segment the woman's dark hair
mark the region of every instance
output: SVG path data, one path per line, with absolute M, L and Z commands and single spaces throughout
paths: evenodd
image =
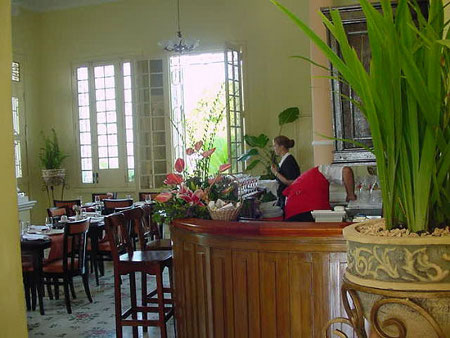
M 294 147 L 295 143 L 295 141 L 285 136 L 281 135 L 276 137 L 275 136 L 274 141 L 275 143 L 280 146 L 283 146 L 287 149 Z

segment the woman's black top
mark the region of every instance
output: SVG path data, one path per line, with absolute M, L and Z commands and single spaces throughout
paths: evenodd
M 294 157 L 290 154 L 283 162 L 281 166 L 279 167 L 278 172 L 282 175 L 288 180 L 295 180 L 300 174 L 300 169 Z M 279 184 L 277 191 L 277 193 L 279 200 L 278 204 L 282 207 L 284 207 L 285 198 L 282 193 L 287 186 L 283 183 L 277 178 L 276 179 Z

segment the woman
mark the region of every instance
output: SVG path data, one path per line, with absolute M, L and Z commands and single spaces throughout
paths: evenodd
M 279 135 L 273 139 L 273 148 L 276 154 L 281 157 L 278 167 L 274 164 L 272 164 L 271 170 L 279 184 L 277 191 L 278 199 L 277 205 L 284 209 L 285 201 L 285 197 L 282 192 L 300 175 L 300 170 L 298 165 L 294 157 L 289 153 L 289 149 L 293 147 L 295 143 L 295 141 L 288 138 L 288 137 Z

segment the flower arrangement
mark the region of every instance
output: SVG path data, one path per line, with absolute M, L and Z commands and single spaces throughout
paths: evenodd
M 190 162 L 196 164 L 191 172 L 186 167 L 186 163 L 184 159 L 178 158 L 175 162 L 174 166 L 175 172 L 168 174 L 164 183 L 168 189 L 155 196 L 154 218 L 157 223 L 165 222 L 170 223 L 173 219 L 193 217 L 208 219 L 210 218 L 207 206 L 209 201 L 221 198 L 225 200 L 238 200 L 233 192 L 237 190 L 231 178 L 223 175 L 231 166 L 231 164 L 222 164 L 219 168 L 218 173 L 213 177 L 208 177 L 208 170 L 209 158 L 214 153 L 215 147 L 202 152 L 203 142 L 199 141 L 192 147 L 186 149 L 186 154 L 189 158 Z

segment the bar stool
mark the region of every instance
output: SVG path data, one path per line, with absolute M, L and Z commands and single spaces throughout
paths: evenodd
M 172 262 L 172 253 L 169 251 L 133 251 L 131 242 L 129 236 L 129 227 L 123 213 L 115 213 L 104 218 L 108 237 L 110 244 L 114 267 L 115 310 L 116 328 L 116 337 L 122 338 L 122 326 L 133 326 L 133 337 L 138 337 L 138 326 L 158 326 L 161 330 L 161 338 L 167 338 L 167 333 L 166 323 L 173 315 L 173 307 L 165 307 L 164 295 L 164 291 L 162 279 L 162 272 L 164 268 L 170 266 Z M 139 272 L 156 276 L 156 299 L 157 306 L 145 306 L 148 300 L 144 300 L 142 307 L 137 305 L 135 273 Z M 129 275 L 130 281 L 130 289 L 131 307 L 122 313 L 121 275 Z M 147 313 L 158 312 L 158 320 L 147 320 Z M 138 313 L 142 313 L 142 319 L 138 319 Z M 120 255 L 125 250 L 125 254 Z

